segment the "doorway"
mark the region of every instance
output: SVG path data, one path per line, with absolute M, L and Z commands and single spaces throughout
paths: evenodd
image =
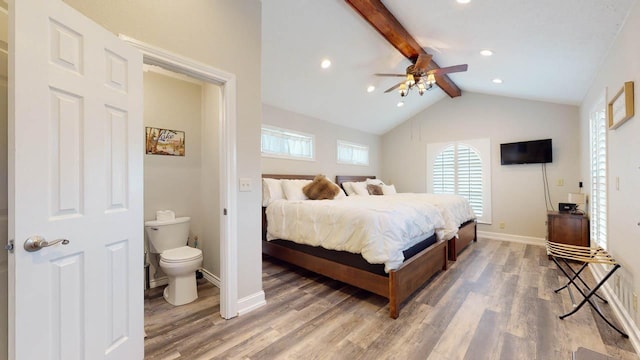
M 236 176 L 236 82 L 235 75 L 222 71 L 155 47 L 126 36 L 120 35 L 121 40 L 142 52 L 144 64 L 148 66 L 156 66 L 162 69 L 189 77 L 219 87 L 219 91 L 215 91 L 217 97 L 218 111 L 218 132 L 219 206 L 219 214 L 220 306 L 220 315 L 227 320 L 234 317 L 238 314 L 237 303 L 237 227 L 236 196 L 237 186 L 234 180 Z

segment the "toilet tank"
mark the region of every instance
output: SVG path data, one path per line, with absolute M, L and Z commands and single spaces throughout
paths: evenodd
M 145 221 L 145 231 L 148 237 L 149 243 L 149 249 L 151 253 L 161 253 L 166 250 L 184 246 L 187 244 L 189 232 L 190 217 L 179 217 L 174 220 L 164 221 Z

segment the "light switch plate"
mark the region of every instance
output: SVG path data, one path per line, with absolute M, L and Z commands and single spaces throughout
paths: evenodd
M 239 181 L 239 191 L 242 192 L 248 192 L 252 191 L 252 185 L 251 178 L 240 178 Z

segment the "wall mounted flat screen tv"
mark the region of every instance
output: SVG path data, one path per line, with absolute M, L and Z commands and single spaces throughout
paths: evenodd
M 500 144 L 501 154 L 501 165 L 521 164 L 542 163 L 548 163 L 552 162 L 552 139 L 542 139 L 544 140 L 539 140 L 519 142 Z

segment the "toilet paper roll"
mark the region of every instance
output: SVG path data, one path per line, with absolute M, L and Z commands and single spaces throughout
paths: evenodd
M 175 214 L 173 211 L 169 210 L 160 210 L 156 212 L 156 220 L 162 222 L 175 220 Z

